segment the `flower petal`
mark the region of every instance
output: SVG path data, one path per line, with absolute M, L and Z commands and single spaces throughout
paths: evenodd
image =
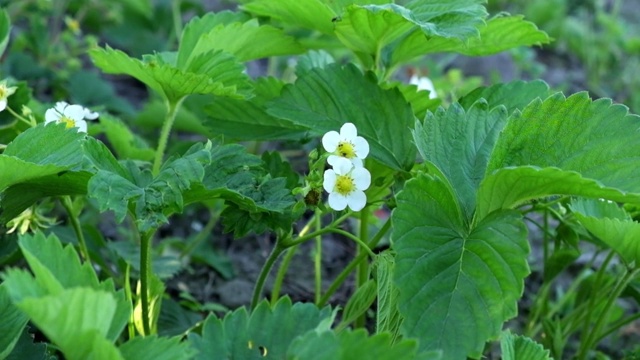
M 93 112 L 89 109 L 88 108 L 84 108 L 84 119 L 89 120 L 94 120 L 98 118 L 99 117 L 99 113 L 97 112 Z
M 351 161 L 353 164 L 355 168 L 360 168 L 364 166 L 363 163 L 363 162 L 360 158 L 356 157 L 355 157 L 351 159 Z
M 354 211 L 359 211 L 363 209 L 365 207 L 366 203 L 366 196 L 364 192 L 362 191 L 356 190 L 349 195 L 346 200 L 350 209 Z
M 348 199 L 345 197 L 337 193 L 330 193 L 328 199 L 328 203 L 331 208 L 338 211 L 343 210 L 345 209 L 348 203 Z
M 336 157 L 335 161 L 334 159 L 335 165 L 334 163 L 333 168 L 336 174 L 341 175 L 345 175 L 349 173 L 354 167 L 354 164 L 349 160 L 345 158 L 341 157 Z
M 363 191 L 369 188 L 371 181 L 371 176 L 369 172 L 366 168 L 355 168 L 352 173 L 352 176 L 357 189 Z
M 357 129 L 353 123 L 346 123 L 341 127 L 340 132 L 340 137 L 347 140 L 351 140 L 356 138 L 357 134 Z
M 84 119 L 84 109 L 82 106 L 78 105 L 68 105 L 64 110 L 63 115 L 68 117 L 76 121 L 79 121 Z
M 45 124 L 52 122 L 57 122 L 60 118 L 61 117 L 59 112 L 52 108 L 49 109 L 45 111 Z
M 55 103 L 54 110 L 55 110 L 61 114 L 63 114 L 65 108 L 70 105 L 66 102 L 64 101 L 60 101 Z
M 323 188 L 329 193 L 333 192 L 335 187 L 336 179 L 336 174 L 334 170 L 333 169 L 329 169 L 324 172 Z
M 78 120 L 75 122 L 75 126 L 78 128 L 78 132 L 82 132 L 87 133 L 87 122 L 83 120 Z
M 6 98 L 5 99 L 1 99 L 0 102 L 0 111 L 1 111 L 5 110 L 7 106 L 7 102 L 8 102 Z
M 332 152 L 336 151 L 338 145 L 340 140 L 340 134 L 337 133 L 339 132 L 333 131 L 329 131 L 324 135 L 322 139 L 322 143 L 324 148 L 327 152 Z
M 358 136 L 353 141 L 353 142 L 355 149 L 356 156 L 361 159 L 363 159 L 367 157 L 369 153 L 370 150 L 368 142 L 362 137 Z

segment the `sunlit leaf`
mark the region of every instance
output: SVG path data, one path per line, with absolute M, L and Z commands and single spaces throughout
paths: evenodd
M 503 322 L 516 315 L 516 304 L 524 289 L 523 279 L 529 272 L 527 261 L 529 246 L 526 238 L 527 230 L 519 214 L 511 211 L 495 211 L 471 228 L 466 225 L 456 199 L 442 180 L 424 175 L 420 175 L 405 184 L 405 188 L 397 197 L 397 206 L 392 216 L 394 226 L 392 237 L 397 255 L 395 279 L 400 294 L 399 309 L 404 318 L 401 328 L 403 335 L 418 338 L 421 350 L 442 350 L 444 359 L 480 358 L 486 341 L 499 335 Z
M 332 19 L 338 15 L 328 6 L 319 0 L 309 0 L 305 1 L 293 0 L 256 0 L 241 6 L 241 9 L 260 16 L 266 16 L 288 24 L 298 25 L 302 27 L 319 31 L 326 34 L 333 34 L 333 25 Z
M 475 102 L 481 98 L 485 99 L 491 108 L 498 106 L 503 106 L 507 108 L 507 112 L 510 114 L 516 109 L 521 110 L 534 100 L 538 98 L 545 99 L 551 94 L 549 87 L 543 80 L 537 80 L 528 82 L 519 80 L 513 82 L 496 84 L 488 87 L 480 87 L 460 99 L 460 104 L 466 109 L 470 108 Z
M 123 344 L 119 349 L 124 359 L 131 360 L 183 360 L 192 359 L 196 352 L 185 342 L 181 342 L 180 337 L 168 338 L 159 338 L 155 336 L 150 336 L 142 337 L 138 336 Z

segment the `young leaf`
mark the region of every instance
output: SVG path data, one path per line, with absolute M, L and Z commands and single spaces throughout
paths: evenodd
M 507 121 L 507 114 L 504 107 L 496 107 L 490 110 L 486 102 L 481 101 L 476 103 L 466 111 L 457 103 L 452 104 L 447 110 L 440 108 L 434 113 L 428 113 L 423 125 L 417 121 L 414 133 L 414 140 L 420 153 L 425 160 L 432 163 L 441 170 L 453 187 L 457 198 L 461 205 L 464 218 L 470 220 L 475 207 L 476 191 L 485 174 L 490 155 L 501 132 Z
M 580 199 L 572 201 L 570 207 L 577 219 L 586 229 L 613 249 L 625 259 L 629 263 L 640 263 L 640 245 L 637 240 L 640 235 L 640 223 L 632 220 L 630 216 L 615 203 L 608 201 L 589 199 Z
M 313 69 L 297 79 L 295 84 L 285 86 L 280 97 L 273 100 L 268 106 L 268 113 L 308 128 L 311 135 L 319 137 L 332 130 L 337 131 L 346 121 L 356 125 L 359 135 L 368 140 L 373 158 L 396 170 L 408 170 L 415 162 L 415 148 L 411 143 L 410 130 L 416 121 L 411 108 L 398 89 L 382 90 L 372 73 L 363 74 L 353 65 L 341 66 L 333 63 L 324 68 Z
M 482 354 L 485 341 L 498 335 L 504 321 L 516 315 L 516 303 L 524 289 L 523 279 L 529 272 L 526 259 L 529 251 L 526 228 L 519 214 L 511 211 L 499 211 L 491 213 L 473 228 L 467 228 L 455 197 L 441 179 L 420 175 L 405 184 L 405 188 L 397 197 L 397 206 L 392 216 L 394 226 L 392 237 L 397 255 L 395 279 L 400 294 L 399 309 L 404 318 L 401 328 L 405 336 L 419 338 L 421 350 L 442 350 L 444 359 L 464 359 L 468 357 L 479 358 Z
M 126 159 L 147 161 L 151 161 L 154 157 L 155 151 L 149 147 L 145 140 L 135 134 L 130 128 L 117 118 L 105 114 L 100 116 L 100 124 L 109 142 L 120 159 Z
M 377 295 L 377 300 L 376 333 L 389 333 L 391 336 L 391 342 L 394 343 L 400 338 L 400 329 L 403 319 L 398 310 L 398 305 L 399 291 L 393 281 L 395 277 L 396 267 L 395 258 L 390 251 L 385 251 L 377 256 L 374 263 L 376 271 Z
M 177 302 L 169 298 L 162 299 L 162 307 L 161 307 L 157 325 L 158 329 L 158 334 L 162 336 L 177 336 L 186 334 L 196 325 L 203 320 L 203 316 L 199 313 L 188 310 L 183 307 Z
M 287 24 L 291 24 L 318 31 L 325 34 L 332 34 L 334 27 L 332 20 L 338 15 L 328 6 L 319 0 L 310 0 L 303 2 L 296 0 L 256 0 L 241 6 L 242 10 L 247 11 L 256 15 L 269 17 Z
M 210 94 L 220 96 L 227 96 L 239 98 L 244 96 L 240 93 L 248 89 L 248 77 L 242 72 L 244 68 L 234 57 L 227 53 L 219 50 L 203 54 L 194 59 L 184 68 L 178 68 L 175 64 L 168 62 L 160 55 L 148 56 L 141 60 L 131 58 L 121 51 L 112 49 L 108 46 L 104 49 L 92 49 L 89 53 L 95 65 L 107 73 L 114 74 L 126 74 L 139 80 L 170 101 L 175 102 L 191 94 Z
M 157 324 L 160 312 L 163 294 L 164 296 L 165 288 L 163 282 L 156 276 L 152 274 L 149 283 L 147 291 L 149 316 L 150 320 L 150 333 L 145 333 L 143 324 L 142 311 L 142 302 L 141 283 L 139 282 L 136 290 L 137 300 L 133 310 L 133 322 L 139 334 L 143 336 L 148 336 L 153 334 L 157 334 Z
M 477 101 L 481 98 L 484 98 L 491 108 L 502 105 L 506 108 L 509 114 L 516 110 L 521 110 L 534 100 L 538 98 L 541 99 L 546 99 L 551 93 L 548 85 L 543 80 L 536 80 L 528 82 L 519 80 L 513 82 L 496 84 L 488 87 L 480 87 L 461 98 L 459 102 L 463 108 L 468 109 Z
M 17 308 L 12 302 L 5 285 L 0 284 L 0 318 L 3 319 L 0 323 L 0 345 L 0 358 L 4 359 L 12 352 L 14 347 L 18 341 L 28 321 L 28 317 Z
M 355 293 L 351 296 L 344 309 L 342 321 L 338 328 L 343 328 L 347 326 L 370 308 L 376 298 L 376 293 L 377 287 L 375 281 L 370 279 L 357 289 Z
M 190 347 L 187 342 L 181 342 L 180 337 L 166 338 L 159 338 L 155 336 L 136 337 L 122 345 L 119 349 L 124 359 L 129 360 L 183 360 L 192 359 L 195 354 L 195 350 Z
M 312 304 L 297 303 L 292 305 L 291 300 L 286 297 L 279 300 L 272 310 L 267 301 L 261 302 L 252 312 L 250 316 L 244 308 L 227 314 L 223 320 L 211 315 L 205 320 L 202 331 L 202 335 L 191 333 L 188 338 L 193 347 L 200 352 L 196 359 L 261 359 L 266 352 L 269 358 L 278 359 L 285 358 L 286 351 L 292 341 L 301 334 L 314 329 L 324 320 L 331 317 L 331 312 L 329 308 L 320 310 Z
M 517 360 L 521 359 L 534 360 L 554 360 L 549 355 L 549 350 L 545 350 L 542 345 L 539 344 L 527 337 L 513 334 L 508 330 L 502 333 L 500 342 L 503 360 Z

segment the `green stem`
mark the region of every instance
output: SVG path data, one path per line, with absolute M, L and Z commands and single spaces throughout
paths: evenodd
M 289 266 L 299 246 L 294 246 L 289 248 L 288 248 L 284 258 L 280 265 L 276 276 L 271 294 L 271 306 L 275 305 L 278 300 L 282 285 Z
M 220 213 L 218 212 L 211 215 L 208 221 L 203 228 L 185 248 L 181 251 L 180 256 L 182 258 L 189 254 L 203 241 L 210 235 L 217 222 L 219 218 Z
M 126 262 L 125 271 L 125 279 L 124 286 L 125 296 L 127 300 L 130 304 L 133 304 L 133 298 L 130 281 L 130 265 Z M 133 316 L 128 323 L 128 327 L 129 339 L 133 339 L 135 336 L 135 325 L 133 321 L 132 322 Z
M 315 293 L 314 302 L 317 304 L 320 300 L 322 293 L 322 236 L 318 235 L 315 239 L 315 243 L 316 247 L 314 256 L 315 272 Z M 321 220 L 319 214 L 319 210 L 316 210 L 315 225 L 316 231 L 321 230 Z
M 73 205 L 70 196 L 63 196 L 61 201 L 63 206 L 67 212 L 69 217 L 69 220 L 76 235 L 78 240 L 79 244 L 80 251 L 85 261 L 89 262 L 91 265 L 91 260 L 89 252 L 85 240 L 81 225 L 75 213 Z
M 184 97 L 179 100 L 175 102 L 167 101 L 167 107 L 168 111 L 164 122 L 161 131 L 157 149 L 156 150 L 153 166 L 152 170 L 153 176 L 157 176 L 160 170 L 163 160 L 170 133 L 178 110 L 184 98 Z
M 31 127 L 35 127 L 37 125 L 35 122 L 28 120 L 13 110 L 11 107 L 7 106 L 6 109 L 9 113 L 11 113 L 14 117 L 23 122 Z
M 319 308 L 327 304 L 332 295 L 337 291 L 351 273 L 362 260 L 365 259 L 368 253 L 364 252 L 357 255 L 343 270 L 332 283 L 325 294 L 323 296 L 318 304 Z M 369 242 L 368 244 L 368 248 L 373 249 L 387 232 L 391 226 L 391 221 L 389 217 L 385 223 Z
M 634 269 L 630 271 L 627 271 L 624 277 L 616 285 L 611 293 L 609 293 L 607 302 L 601 312 L 589 334 L 586 339 L 586 343 L 581 343 L 581 349 L 578 359 L 586 359 L 589 350 L 595 347 L 597 339 L 598 339 L 600 330 L 609 317 L 609 313 L 615 302 L 619 296 L 638 273 L 640 270 Z
M 151 230 L 142 234 L 141 239 L 140 273 L 141 289 L 142 320 L 144 335 L 147 336 L 151 334 L 150 329 L 149 300 L 149 283 L 151 276 L 151 242 L 154 231 Z
M 277 239 L 275 245 L 273 249 L 262 268 L 255 286 L 252 298 L 251 309 L 255 309 L 261 297 L 265 282 L 269 273 L 275 262 L 280 255 L 286 248 L 281 244 L 281 240 Z
M 347 213 L 335 220 L 331 223 L 322 229 L 315 231 L 305 235 L 301 232 L 296 240 L 293 240 L 282 244 L 283 247 L 287 248 L 295 246 L 303 243 L 318 236 L 332 231 L 335 227 L 337 225 L 341 223 L 348 218 L 352 213 L 348 211 Z

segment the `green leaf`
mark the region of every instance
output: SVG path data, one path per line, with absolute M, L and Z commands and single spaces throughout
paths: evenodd
M 301 334 L 314 329 L 323 321 L 331 317 L 331 312 L 329 308 L 320 310 L 312 304 L 297 303 L 292 305 L 291 300 L 286 297 L 279 300 L 272 310 L 266 301 L 261 302 L 252 312 L 250 316 L 244 308 L 242 308 L 227 314 L 223 320 L 217 318 L 213 315 L 209 316 L 204 323 L 201 335 L 190 333 L 188 338 L 193 347 L 200 352 L 196 359 L 263 359 L 262 353 L 266 352 L 269 359 L 280 359 L 285 358 L 285 354 L 290 343 Z
M 347 326 L 368 310 L 376 299 L 376 293 L 377 287 L 375 281 L 370 279 L 359 287 L 346 304 L 343 314 L 342 321 L 340 325 L 341 328 Z
M 161 336 L 173 336 L 184 335 L 194 327 L 198 322 L 202 321 L 202 315 L 184 308 L 178 303 L 169 298 L 167 298 L 162 300 L 162 307 L 161 307 L 157 325 L 158 329 L 158 334 Z
M 329 131 L 337 131 L 346 122 L 355 123 L 359 134 L 369 142 L 373 158 L 396 170 L 408 170 L 415 162 L 415 148 L 411 143 L 410 130 L 416 121 L 411 108 L 398 89 L 385 90 L 379 87 L 373 73 L 362 74 L 354 65 L 341 66 L 336 63 L 323 68 L 316 68 L 299 77 L 294 84 L 285 86 L 280 97 L 273 100 L 268 106 L 268 113 L 308 128 L 311 135 L 320 137 Z
M 305 128 L 294 124 L 290 121 L 278 118 L 267 113 L 265 103 L 280 95 L 284 82 L 272 77 L 261 77 L 256 80 L 254 97 L 248 100 L 240 100 L 228 98 L 216 98 L 205 107 L 208 118 L 203 119 L 204 124 L 217 134 L 221 134 L 232 139 L 257 141 L 274 140 L 298 140 L 304 136 Z M 251 131 L 246 131 L 249 126 Z
M 512 115 L 497 144 L 489 165 L 489 171 L 509 166 L 532 165 L 542 167 L 556 167 L 579 172 L 583 177 L 598 180 L 605 186 L 618 188 L 623 191 L 636 192 L 640 193 L 640 182 L 634 181 L 635 171 L 640 165 L 640 159 L 637 155 L 640 151 L 640 138 L 634 130 L 640 128 L 640 116 L 628 114 L 628 108 L 622 105 L 613 105 L 610 99 L 591 100 L 586 92 L 582 92 L 566 98 L 559 93 L 544 100 L 535 100 L 520 112 Z
M 0 57 L 6 49 L 9 40 L 11 27 L 11 23 L 9 15 L 5 9 L 1 9 L 0 14 Z
M 553 360 L 549 355 L 549 350 L 545 350 L 542 345 L 539 344 L 527 337 L 513 334 L 508 330 L 502 333 L 500 342 L 503 360 L 517 360 L 521 359 L 534 360 Z
M 397 197 L 397 206 L 392 216 L 394 226 L 392 237 L 397 255 L 395 279 L 400 294 L 399 309 L 404 318 L 401 329 L 405 336 L 419 338 L 421 350 L 441 350 L 445 359 L 479 358 L 488 339 L 498 336 L 504 321 L 516 315 L 516 304 L 524 289 L 523 279 L 530 272 L 526 261 L 529 250 L 526 228 L 519 214 L 511 211 L 495 211 L 472 228 L 467 228 L 454 196 L 442 180 L 424 175 L 420 175 L 405 184 L 405 188 Z
M 28 331 L 28 327 L 25 327 L 20 336 L 11 353 L 6 357 L 2 357 L 2 359 L 11 360 L 22 360 L 26 359 L 35 360 L 53 360 L 54 358 L 50 357 L 47 350 L 47 344 L 39 342 L 34 343 L 34 334 L 32 334 Z
M 324 50 L 312 50 L 298 57 L 296 65 L 296 75 L 301 76 L 307 72 L 315 68 L 323 68 L 330 64 L 335 63 L 335 59 L 333 58 L 331 54 Z
M 389 334 L 378 334 L 368 337 L 365 329 L 359 329 L 355 331 L 344 330 L 338 333 L 327 331 L 322 332 L 311 331 L 295 340 L 287 352 L 287 359 L 332 360 L 349 360 L 354 358 L 354 354 L 358 354 L 356 358 L 363 360 L 412 360 L 417 358 L 426 359 L 440 359 L 436 356 L 416 356 L 417 345 L 415 340 L 404 340 L 396 344 L 392 344 Z
M 460 37 L 456 38 L 449 36 L 425 37 L 423 33 L 415 31 L 401 41 L 390 53 L 387 61 L 391 67 L 428 53 L 453 52 L 471 56 L 484 56 L 493 54 L 516 47 L 538 45 L 549 43 L 550 39 L 546 33 L 537 29 L 534 23 L 523 20 L 522 16 L 504 16 L 493 18 L 477 29 L 477 36 L 468 38 Z M 474 35 L 470 26 L 464 34 L 468 37 Z
M 400 329 L 403 319 L 398 309 L 399 290 L 393 281 L 395 277 L 396 267 L 395 258 L 390 251 L 385 251 L 377 256 L 374 263 L 377 288 L 377 300 L 376 333 L 389 333 L 391 336 L 391 342 L 394 343 L 400 338 Z
M 470 108 L 475 102 L 481 98 L 485 99 L 491 108 L 498 106 L 505 106 L 509 114 L 516 110 L 521 110 L 535 99 L 546 99 L 551 93 L 548 85 L 543 80 L 536 80 L 528 82 L 520 80 L 512 81 L 514 82 L 497 84 L 487 87 L 481 87 L 464 96 L 459 102 L 466 109 Z
M 230 54 L 218 50 L 200 55 L 192 60 L 186 68 L 177 68 L 174 64 L 168 63 L 162 55 L 146 56 L 143 61 L 129 57 L 122 51 L 113 49 L 108 46 L 104 49 L 100 48 L 90 50 L 89 53 L 95 65 L 107 73 L 114 74 L 126 74 L 139 80 L 170 101 L 175 102 L 191 94 L 208 94 L 241 98 L 248 87 L 248 77 L 243 73 L 244 67 Z
M 414 0 L 408 2 L 405 6 L 411 13 L 402 15 L 415 22 L 427 36 L 431 36 L 435 35 L 443 37 L 451 37 L 465 39 L 478 34 L 477 27 L 483 23 L 487 13 L 483 5 L 484 0 L 453 0 L 443 3 L 438 0 Z
M 178 54 L 177 64 L 179 68 L 187 68 L 192 58 L 209 53 L 213 50 L 222 50 L 235 56 L 239 61 L 244 62 L 272 56 L 297 54 L 304 52 L 304 48 L 292 37 L 284 34 L 283 30 L 267 25 L 260 25 L 256 18 L 245 22 L 221 23 L 212 19 L 202 19 L 197 18 L 189 23 L 196 22 L 195 26 L 185 28 L 189 33 L 184 35 L 183 39 L 189 38 L 189 46 L 180 47 Z M 214 14 L 206 16 L 215 17 L 219 14 Z M 192 43 L 196 37 L 198 41 Z
M 397 88 L 402 93 L 406 101 L 411 105 L 415 117 L 419 119 L 424 119 L 426 115 L 427 111 L 436 111 L 442 102 L 438 97 L 433 99 L 429 97 L 429 91 L 425 90 L 421 90 L 415 85 L 394 81 L 393 82 L 382 85 L 384 89 Z
M 270 17 L 284 23 L 300 26 L 304 28 L 315 30 L 325 34 L 332 34 L 334 27 L 332 19 L 338 15 L 328 6 L 319 0 L 310 0 L 303 2 L 296 0 L 256 0 L 241 6 L 240 8 L 256 15 Z
M 28 297 L 15 304 L 30 317 L 30 318 L 47 337 L 60 348 L 66 359 L 79 360 L 88 358 L 110 360 L 122 358 L 115 346 L 106 338 L 117 308 L 117 301 L 113 294 L 88 288 L 77 287 L 65 290 L 54 295 L 49 295 L 38 298 Z
M 640 263 L 640 245 L 637 240 L 640 235 L 640 223 L 632 220 L 630 215 L 627 213 L 615 203 L 610 201 L 590 199 L 579 199 L 571 202 L 570 207 L 577 219 L 586 229 L 613 249 L 624 258 L 627 263 Z
M 179 254 L 172 254 L 160 255 L 153 252 L 151 255 L 151 263 L 152 273 L 160 279 L 169 279 L 175 275 L 185 267 L 180 260 Z M 141 250 L 139 244 L 127 241 L 119 241 L 115 242 L 108 242 L 107 247 L 112 250 L 134 270 L 139 273 L 140 269 L 140 256 Z
M 465 220 L 470 220 L 475 208 L 476 192 L 485 175 L 489 158 L 497 140 L 508 118 L 505 107 L 496 107 L 490 110 L 486 102 L 481 101 L 476 103 L 466 111 L 458 104 L 454 103 L 446 110 L 439 108 L 435 114 L 428 112 L 423 126 L 419 121 L 415 125 L 414 137 L 417 148 L 424 159 L 434 164 L 446 177 L 450 182 L 461 205 Z
M 181 342 L 180 337 L 166 338 L 159 338 L 154 335 L 152 336 L 141 337 L 139 336 L 134 338 L 124 344 L 119 348 L 124 359 L 131 360 L 183 360 L 192 359 L 196 352 L 185 342 Z
M 143 323 L 142 304 L 142 290 L 140 280 L 138 283 L 136 291 L 137 299 L 133 311 L 133 322 L 138 333 L 144 336 L 154 335 L 157 334 L 157 325 L 160 314 L 160 311 L 162 303 L 162 298 L 165 293 L 165 287 L 163 282 L 156 276 L 152 272 L 147 291 L 150 333 L 145 332 Z
M 22 333 L 28 321 L 28 317 L 17 308 L 11 301 L 11 299 L 4 285 L 0 284 L 0 318 L 3 320 L 0 323 L 0 345 L 0 358 L 4 359 L 12 352 Z
M 615 188 L 605 186 L 599 181 L 585 178 L 575 171 L 566 171 L 556 168 L 539 168 L 531 166 L 522 166 L 501 169 L 495 171 L 484 179 L 479 188 L 477 203 L 476 218 L 481 219 L 493 211 L 500 209 L 511 209 L 528 201 L 553 195 L 567 195 L 607 199 L 621 202 L 640 203 L 640 194 L 625 192 Z
M 100 170 L 89 182 L 88 189 L 90 196 L 98 202 L 100 211 L 113 210 L 118 221 L 123 221 L 129 206 L 133 206 L 140 231 L 146 231 L 152 228 L 156 228 L 167 221 L 167 215 L 182 211 L 184 204 L 183 194 L 191 187 L 192 183 L 200 183 L 204 176 L 204 167 L 211 161 L 210 153 L 211 143 L 194 145 L 184 156 L 165 162 L 156 177 L 151 179 L 149 171 L 140 172 L 133 163 L 129 163 L 129 174 L 115 173 L 111 171 Z
M 100 116 L 100 124 L 109 142 L 120 159 L 126 159 L 147 161 L 151 161 L 154 157 L 155 151 L 149 147 L 145 140 L 135 134 L 130 128 L 117 118 L 105 114 Z

